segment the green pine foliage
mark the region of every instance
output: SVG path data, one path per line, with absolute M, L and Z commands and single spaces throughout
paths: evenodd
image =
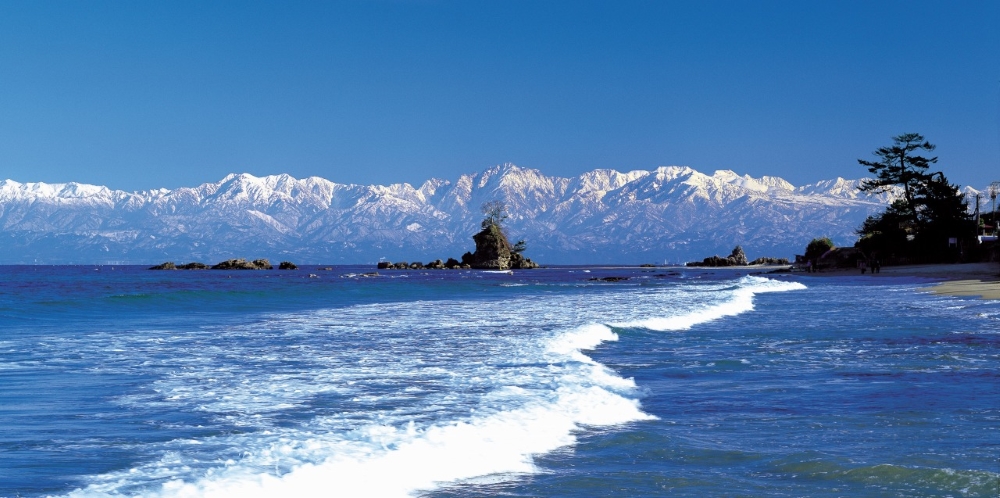
M 908 258 L 931 262 L 955 260 L 958 256 L 957 249 L 949 245 L 949 239 L 955 238 L 967 243 L 974 231 L 965 201 L 957 186 L 950 183 L 941 171 L 928 172 L 930 166 L 937 163 L 938 157 L 923 157 L 918 151 L 933 151 L 936 147 L 914 132 L 893 137 L 893 145 L 877 149 L 874 153 L 878 161 L 857 160 L 876 177 L 863 183 L 859 190 L 871 192 L 883 192 L 899 186 L 903 192 L 903 198 L 897 200 L 883 212 L 869 217 L 855 232 L 861 237 L 855 245 L 870 258 Z

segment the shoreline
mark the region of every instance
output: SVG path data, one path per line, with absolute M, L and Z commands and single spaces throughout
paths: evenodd
M 619 269 L 655 271 L 674 271 L 732 272 L 764 276 L 782 275 L 809 278 L 830 278 L 847 277 L 869 279 L 877 279 L 886 277 L 921 278 L 931 280 L 926 286 L 918 288 L 919 291 L 942 295 L 965 297 L 976 297 L 987 300 L 1000 300 L 1000 262 L 982 263 L 932 264 L 892 266 L 883 267 L 877 275 L 867 272 L 863 275 L 858 268 L 824 269 L 814 273 L 807 273 L 790 265 L 757 265 L 718 267 L 710 267 L 678 265 L 639 265 L 629 264 L 565 265 L 541 266 L 540 269 L 562 269 L 567 270 L 584 269 L 612 270 Z M 104 266 L 116 266 L 144 268 L 148 265 L 112 265 L 90 264 L 50 265 L 23 265 L 13 264 L 0 267 L 47 267 L 51 266 L 91 268 L 97 269 Z M 348 266 L 367 267 L 372 265 L 366 263 L 349 265 L 300 265 L 300 269 L 317 266 L 321 269 L 330 269 L 334 266 Z
M 919 289 L 941 295 L 968 297 L 976 297 L 987 300 L 1000 300 L 1000 280 L 983 280 L 972 279 L 968 280 L 952 280 L 943 282 L 931 287 L 923 288 Z
M 863 275 L 856 269 L 830 270 L 805 275 L 821 277 L 831 277 L 848 276 L 870 278 L 895 277 L 918 277 L 942 280 L 929 286 L 918 289 L 940 295 L 971 297 L 980 297 L 981 299 L 1000 300 L 1000 263 L 962 263 L 960 264 L 945 264 L 911 265 L 883 267 L 878 275 L 867 273 Z

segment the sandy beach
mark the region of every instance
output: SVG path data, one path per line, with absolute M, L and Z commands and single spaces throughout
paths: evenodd
M 986 263 L 946 264 L 924 265 L 912 265 L 884 267 L 879 274 L 865 274 L 873 278 L 896 277 L 926 277 L 944 280 L 940 283 L 921 289 L 943 295 L 966 296 L 978 296 L 984 299 L 1000 300 L 1000 263 Z M 849 270 L 826 270 L 811 274 L 817 276 L 832 276 L 859 275 L 861 270 L 851 269 Z
M 955 280 L 943 282 L 932 287 L 924 289 L 938 294 L 960 296 L 978 296 L 983 299 L 1000 300 L 1000 280 L 985 280 L 972 279 L 968 280 Z

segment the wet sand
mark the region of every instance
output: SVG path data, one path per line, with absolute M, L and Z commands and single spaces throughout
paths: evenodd
M 958 296 L 978 296 L 983 299 L 1000 300 L 1000 280 L 954 280 L 944 282 L 928 288 L 924 289 L 938 294 Z

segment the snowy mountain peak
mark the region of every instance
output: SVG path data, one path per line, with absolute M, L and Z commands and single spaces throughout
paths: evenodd
M 84 184 L 75 182 L 50 184 L 41 182 L 29 183 L 21 183 L 8 179 L 0 183 L 0 201 L 27 200 L 36 200 L 76 204 L 111 203 L 114 193 L 106 187 Z
M 585 173 L 574 179 L 570 183 L 569 188 L 576 190 L 587 192 L 605 192 L 619 189 L 632 182 L 651 174 L 649 171 L 645 171 L 639 170 L 626 173 L 621 173 L 612 169 L 600 169 Z
M 454 180 L 430 179 L 417 188 L 405 183 L 384 186 L 339 184 L 316 176 L 300 180 L 286 174 L 258 177 L 247 173 L 233 174 L 201 186 L 128 193 L 94 185 L 0 182 L 0 257 L 3 262 L 57 262 L 213 260 L 239 256 L 296 259 L 305 262 L 363 262 L 381 257 L 429 259 L 460 255 L 471 248 L 470 237 L 481 220 L 480 205 L 489 200 L 503 200 L 510 210 L 508 229 L 512 237 L 529 240 L 533 259 L 545 262 L 628 262 L 699 259 L 715 253 L 726 253 L 738 243 L 753 255 L 790 256 L 816 235 L 828 235 L 841 244 L 853 242 L 853 230 L 868 215 L 892 200 L 891 193 L 872 196 L 857 191 L 858 180 L 835 179 L 797 187 L 776 176 L 756 178 L 721 169 L 709 176 L 687 166 L 663 166 L 652 171 L 599 169 L 570 178 L 547 176 L 538 170 L 505 163 Z
M 733 171 L 729 170 L 716 170 L 710 179 L 720 187 L 725 184 L 750 191 L 761 193 L 772 192 L 789 192 L 794 190 L 794 186 L 783 179 L 778 177 L 764 176 L 760 178 L 754 178 L 747 175 L 739 175 Z

